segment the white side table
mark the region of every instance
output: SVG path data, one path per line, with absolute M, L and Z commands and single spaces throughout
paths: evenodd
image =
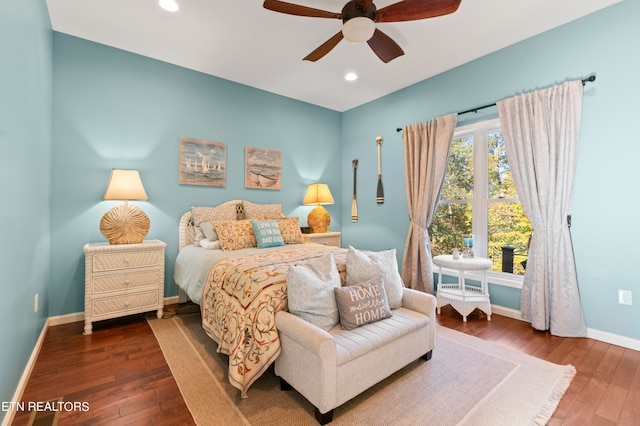
M 302 234 L 304 239 L 305 243 L 315 243 L 330 246 L 341 247 L 341 232 L 326 232 L 324 233 L 320 233 Z
M 85 323 L 83 335 L 92 334 L 92 322 L 155 310 L 158 318 L 162 318 L 164 303 L 164 254 L 166 243 L 158 240 L 146 240 L 141 243 L 112 245 L 108 243 L 93 243 L 84 245 L 85 261 Z
M 433 263 L 439 267 L 438 276 L 438 285 L 436 294 L 437 304 L 437 313 L 441 314 L 441 307 L 449 304 L 463 316 L 463 321 L 467 322 L 467 317 L 474 309 L 478 308 L 487 314 L 488 321 L 490 321 L 492 312 L 491 308 L 486 271 L 492 267 L 493 263 L 490 259 L 479 257 L 453 259 L 453 255 L 440 255 L 433 258 Z M 457 283 L 450 284 L 442 283 L 442 267 L 458 270 L 459 275 Z M 467 285 L 465 281 L 465 271 L 481 271 L 481 287 Z

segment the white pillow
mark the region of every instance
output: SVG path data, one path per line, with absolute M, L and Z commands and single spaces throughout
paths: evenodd
M 206 239 L 213 242 L 219 240 L 219 239 L 218 235 L 212 222 L 203 222 L 199 225 Z
M 201 247 L 209 250 L 220 249 L 221 249 L 221 244 L 219 240 L 213 241 L 205 238 L 199 241 L 199 243 Z
M 245 214 L 245 219 L 278 219 L 283 217 L 281 204 L 258 204 L 249 202 L 245 200 L 243 202 Z
M 347 285 L 355 285 L 369 280 L 378 276 L 382 276 L 385 291 L 390 309 L 395 309 L 402 306 L 402 298 L 404 285 L 398 271 L 395 249 L 377 252 L 358 250 L 349 245 L 346 258 Z
M 288 307 L 290 312 L 302 318 L 312 324 L 327 331 L 334 327 L 339 321 L 339 315 L 333 288 L 340 287 L 340 278 L 332 252 L 328 252 L 320 257 L 301 264 L 289 266 L 287 274 Z

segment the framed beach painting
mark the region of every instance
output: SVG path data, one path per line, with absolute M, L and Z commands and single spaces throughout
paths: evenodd
M 180 145 L 179 183 L 182 184 L 211 186 L 226 186 L 226 145 L 222 143 L 181 137 Z
M 263 149 L 259 148 L 246 147 L 245 176 L 245 187 L 247 188 L 281 190 L 282 156 L 281 151 Z

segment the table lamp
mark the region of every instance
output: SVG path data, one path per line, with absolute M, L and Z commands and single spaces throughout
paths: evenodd
M 322 205 L 334 204 L 334 200 L 327 184 L 317 183 L 309 185 L 303 201 L 303 205 L 316 205 L 315 209 L 312 209 L 307 218 L 308 225 L 311 229 L 312 233 L 322 233 L 327 232 L 330 222 L 330 216 L 326 209 Z
M 139 208 L 128 203 L 129 200 L 147 200 L 147 195 L 137 170 L 131 170 L 113 169 L 110 178 L 103 200 L 124 200 L 125 202 L 109 210 L 102 218 L 100 224 L 100 231 L 110 244 L 128 244 L 141 243 L 148 232 L 150 225 L 150 221 L 146 214 Z

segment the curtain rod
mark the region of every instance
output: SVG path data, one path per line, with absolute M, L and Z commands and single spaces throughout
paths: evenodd
M 493 103 L 489 104 L 459 112 L 456 114 L 460 115 L 473 112 L 477 113 L 480 110 L 496 106 L 496 103 Z M 596 75 L 593 75 L 581 80 L 584 87 L 588 82 L 592 82 L 596 80 Z M 401 132 L 403 128 L 396 128 L 397 132 Z

